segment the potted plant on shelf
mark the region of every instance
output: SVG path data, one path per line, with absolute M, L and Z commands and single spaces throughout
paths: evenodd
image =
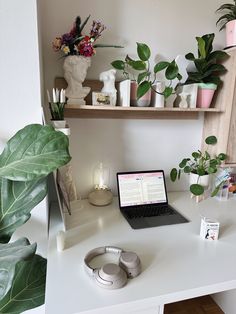
M 194 152 L 193 151 L 191 158 L 185 158 L 180 162 L 179 166 L 179 170 L 173 168 L 170 173 L 170 177 L 173 182 L 176 181 L 177 178 L 180 179 L 182 173 L 190 174 L 190 190 L 192 194 L 198 196 L 204 194 L 204 188 L 208 187 L 209 183 L 209 175 L 216 173 L 223 161 L 225 161 L 227 157 L 225 153 L 221 153 L 216 156 L 212 157 L 207 150 L 203 152 L 199 150 Z M 210 136 L 205 139 L 205 143 L 209 145 L 215 145 L 217 142 L 217 138 L 214 136 Z M 215 189 L 212 193 L 213 197 L 215 194 Z
M 0 273 L 1 280 L 0 299 L 0 313 L 21 313 L 27 310 L 38 306 L 44 303 L 46 276 L 46 259 L 36 254 L 37 243 L 32 244 L 25 238 L 21 238 L 13 242 L 9 243 L 11 237 L 15 230 L 26 222 L 30 217 L 30 213 L 33 208 L 44 199 L 47 193 L 47 175 L 53 171 L 69 162 L 71 158 L 68 151 L 68 138 L 60 132 L 56 132 L 52 126 L 45 126 L 34 124 L 27 126 L 15 134 L 8 142 L 5 149 L 0 156 L 0 190 L 1 194 L 0 207 L 0 258 L 1 262 Z
M 187 60 L 194 62 L 195 67 L 195 71 L 189 71 L 187 80 L 186 84 L 198 83 L 197 107 L 201 107 L 206 108 L 210 107 L 213 96 L 215 91 L 220 84 L 221 80 L 219 76 L 227 70 L 222 64 L 219 64 L 220 61 L 224 60 L 229 56 L 226 52 L 219 50 L 213 51 L 213 41 L 215 36 L 214 32 L 210 34 L 206 34 L 201 37 L 196 37 L 197 42 L 198 46 L 198 55 L 196 58 L 193 53 L 189 53 L 185 56 Z
M 56 130 L 59 130 L 68 135 L 68 132 L 69 128 L 66 128 L 66 120 L 64 120 L 64 111 L 66 102 L 65 95 L 65 90 L 63 89 L 59 90 L 53 88 L 52 93 L 52 102 L 49 91 L 47 91 L 48 100 L 51 117 L 52 124 Z
M 144 43 L 137 43 L 137 54 L 139 59 L 135 60 L 127 55 L 124 61 L 122 60 L 114 60 L 111 64 L 115 69 L 123 71 L 123 73 L 126 79 L 132 77 L 132 82 L 131 89 L 133 86 L 133 91 L 131 91 L 131 96 L 134 95 L 133 102 L 131 98 L 131 104 L 139 106 L 149 106 L 151 97 L 151 90 L 161 95 L 166 99 L 171 96 L 174 92 L 172 85 L 172 80 L 177 79 L 181 80 L 181 76 L 179 73 L 179 69 L 174 59 L 172 62 L 163 61 L 159 62 L 154 66 L 153 71 L 151 71 L 150 66 L 151 49 Z M 157 78 L 157 73 L 165 69 L 165 77 L 169 82 L 168 86 L 164 86 L 163 90 L 158 90 L 153 86 L 156 82 Z
M 220 25 L 220 31 L 225 28 L 226 28 L 226 47 L 236 46 L 236 0 L 234 0 L 234 3 L 230 3 L 224 4 L 219 7 L 216 12 L 224 12 L 224 14 L 217 20 L 216 25 Z

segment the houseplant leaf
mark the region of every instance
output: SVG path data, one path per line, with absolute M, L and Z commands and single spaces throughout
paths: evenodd
M 1 277 L 0 286 L 0 302 L 8 292 L 10 290 L 14 276 L 15 272 L 15 267 L 18 261 L 26 259 L 34 255 L 36 250 L 36 244 L 30 245 L 29 241 L 25 238 L 21 238 L 14 242 L 6 244 L 0 244 L 0 279 Z
M 150 76 L 150 72 L 145 71 L 145 72 L 140 73 L 138 76 L 137 83 L 140 84 L 149 74 Z
M 116 60 L 111 63 L 111 64 L 115 69 L 120 70 L 124 70 L 125 66 L 125 62 L 121 60 Z
M 209 145 L 213 145 L 217 143 L 217 139 L 216 136 L 209 136 L 205 139 L 205 143 Z
M 170 177 L 173 182 L 176 181 L 177 177 L 177 175 L 178 173 L 176 168 L 173 168 L 170 173 Z
M 196 39 L 198 43 L 198 48 L 199 58 L 205 58 L 206 56 L 205 42 L 203 38 L 201 37 L 196 37 Z
M 144 61 L 136 60 L 138 61 L 133 61 L 131 66 L 132 66 L 133 69 L 138 70 L 144 70 L 146 69 L 146 65 Z
M 28 181 L 33 180 L 36 178 L 45 176 L 59 167 L 69 162 L 71 158 L 68 151 L 68 138 L 61 132 L 57 132 L 50 126 L 44 126 L 37 124 L 33 124 L 27 126 L 19 131 L 9 140 L 5 149 L 0 157 L 0 176 L 11 180 L 20 181 Z
M 174 59 L 168 66 L 165 72 L 165 75 L 168 80 L 172 80 L 176 78 L 178 74 L 179 68 L 178 70 L 178 66 L 175 61 Z
M 141 98 L 142 96 L 146 94 L 151 87 L 151 83 L 148 81 L 144 81 L 138 86 L 137 93 L 137 99 Z
M 203 186 L 202 186 L 199 184 L 192 184 L 191 186 L 190 184 L 190 189 L 191 193 L 197 196 L 202 195 L 204 193 L 204 189 Z
M 0 302 L 0 313 L 4 313 L 19 314 L 26 310 L 42 305 L 44 302 L 45 294 L 46 272 L 46 260 L 40 256 L 34 254 L 33 258 L 26 261 L 19 261 L 16 265 L 15 270 L 15 274 L 13 279 L 11 288 L 5 296 Z
M 18 181 L 13 181 L 6 179 L 2 178 L 0 181 L 0 194 L 1 192 L 0 207 L 1 211 L 0 218 L 0 243 L 4 243 L 8 242 L 11 236 L 16 229 L 27 221 L 30 217 L 30 213 L 33 208 L 46 196 L 47 192 L 47 185 L 46 178 L 41 178 L 26 182 Z
M 170 63 L 168 62 L 162 61 L 158 63 L 154 66 L 154 73 L 160 72 L 161 71 L 168 67 Z
M 146 44 L 142 43 L 137 43 L 137 52 L 140 59 L 140 60 L 144 61 L 148 61 L 149 57 L 150 59 L 151 53 L 150 49 Z

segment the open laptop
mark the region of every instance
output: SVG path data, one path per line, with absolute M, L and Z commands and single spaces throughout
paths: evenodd
M 117 173 L 118 194 L 120 210 L 132 228 L 137 229 L 182 223 L 188 222 L 189 221 L 168 204 L 167 194 L 164 174 L 164 170 L 155 170 L 153 171 L 123 172 Z

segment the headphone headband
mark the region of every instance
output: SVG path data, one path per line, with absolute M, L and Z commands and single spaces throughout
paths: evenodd
M 107 253 L 111 253 L 120 255 L 123 251 L 124 252 L 121 248 L 109 246 L 103 246 L 105 247 L 100 247 L 93 249 L 87 253 L 84 259 L 84 262 L 85 268 L 87 272 L 92 277 L 95 270 L 95 269 L 90 266 L 89 264 L 94 257 Z

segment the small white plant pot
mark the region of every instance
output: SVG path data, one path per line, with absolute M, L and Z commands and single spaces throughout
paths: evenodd
M 67 127 L 66 126 L 66 120 L 52 120 L 52 126 L 53 124 L 54 128 L 58 129 Z
M 199 184 L 203 186 L 204 188 L 208 188 L 210 182 L 210 178 L 209 174 L 201 176 L 198 176 L 200 175 L 194 173 L 190 173 L 190 176 L 189 181 L 190 185 L 195 184 Z
M 170 108 L 172 108 L 174 106 L 174 102 L 177 96 L 176 94 L 171 94 L 165 101 L 165 107 Z
M 153 85 L 153 88 L 158 92 L 156 93 L 152 88 L 151 95 L 151 106 L 159 108 L 163 108 L 165 103 L 165 100 L 163 95 L 157 93 L 162 93 L 164 91 L 165 87 L 165 83 L 163 82 L 157 82 L 157 83 Z

